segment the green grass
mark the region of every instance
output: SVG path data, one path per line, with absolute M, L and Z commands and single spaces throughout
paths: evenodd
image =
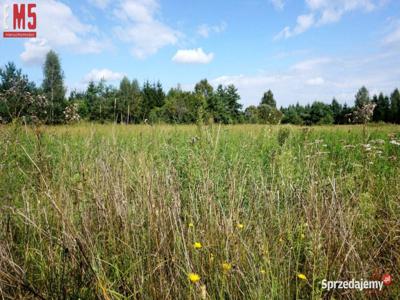
M 362 126 L 319 127 L 261 126 L 255 125 L 198 127 L 194 126 L 129 126 L 80 124 L 72 126 L 29 128 L 14 126 L 0 127 L 0 298 L 87 299 L 302 299 L 366 299 L 370 298 L 395 299 L 400 293 L 398 281 L 400 265 L 400 147 L 389 141 L 400 141 L 400 127 L 387 125 L 369 126 L 364 130 Z M 390 273 L 394 278 L 394 284 L 379 293 L 375 291 L 321 291 L 321 280 L 380 279 L 383 273 Z M 196 283 L 190 282 L 187 275 L 193 271 L 202 278 Z M 193 248 L 195 241 L 203 244 L 201 249 Z M 222 270 L 225 262 L 232 266 L 231 270 Z M 297 277 L 300 273 L 306 275 L 307 281 Z

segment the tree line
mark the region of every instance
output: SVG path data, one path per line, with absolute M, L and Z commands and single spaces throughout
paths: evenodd
M 47 54 L 43 69 L 43 83 L 38 87 L 11 62 L 0 68 L 0 122 L 5 123 L 22 118 L 27 122 L 40 122 L 48 124 L 58 124 L 74 122 L 82 119 L 96 122 L 137 123 L 154 123 L 161 122 L 179 124 L 186 124 L 200 122 L 230 124 L 246 123 L 311 125 L 318 124 L 345 124 L 361 122 L 359 116 L 369 107 L 372 120 L 376 122 L 388 122 L 400 124 L 400 94 L 397 88 L 388 96 L 381 93 L 371 97 L 366 87 L 362 87 L 355 96 L 355 106 L 342 105 L 335 99 L 329 104 L 318 101 L 305 105 L 296 104 L 278 108 L 271 89 L 264 93 L 258 106 L 250 106 L 243 110 L 237 88 L 233 85 L 224 86 L 219 85 L 215 90 L 205 78 L 196 84 L 193 91 L 183 91 L 180 86 L 170 89 L 166 94 L 160 82 L 146 82 L 141 86 L 137 80 L 130 80 L 125 76 L 117 87 L 108 84 L 103 80 L 97 83 L 90 81 L 85 91 L 72 91 L 67 98 L 64 82 L 64 74 L 62 70 L 59 57 L 53 50 Z

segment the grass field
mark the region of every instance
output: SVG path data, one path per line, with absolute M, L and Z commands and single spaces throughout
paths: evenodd
M 89 299 L 365 299 L 373 298 L 396 299 L 400 293 L 398 281 L 400 274 L 400 126 L 382 125 L 299 128 L 287 126 L 138 126 L 81 124 L 72 126 L 29 128 L 14 126 L 0 126 L 0 298 Z M 392 274 L 394 283 L 380 292 L 369 290 L 324 291 L 321 287 L 321 280 L 381 279 L 383 273 Z

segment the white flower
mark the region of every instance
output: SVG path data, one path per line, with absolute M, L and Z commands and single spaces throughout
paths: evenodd
M 371 143 L 381 144 L 381 145 L 385 143 L 385 141 L 381 139 L 379 139 L 371 141 Z
M 371 151 L 372 148 L 370 144 L 363 144 L 365 145 L 361 145 L 363 146 L 365 151 Z

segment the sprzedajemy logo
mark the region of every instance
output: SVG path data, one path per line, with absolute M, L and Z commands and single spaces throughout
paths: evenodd
M 37 22 L 36 3 L 16 3 L 12 4 L 7 4 L 2 7 L 3 11 L 3 38 L 36 38 L 37 33 L 36 30 L 37 26 Z
M 349 281 L 330 281 L 326 279 L 322 279 L 322 289 L 329 291 L 335 289 L 341 290 L 339 289 L 355 289 L 361 291 L 367 289 L 378 289 L 380 292 L 384 286 L 390 286 L 392 283 L 392 276 L 386 273 L 382 277 L 380 281 L 378 280 L 355 280 L 353 279 Z

